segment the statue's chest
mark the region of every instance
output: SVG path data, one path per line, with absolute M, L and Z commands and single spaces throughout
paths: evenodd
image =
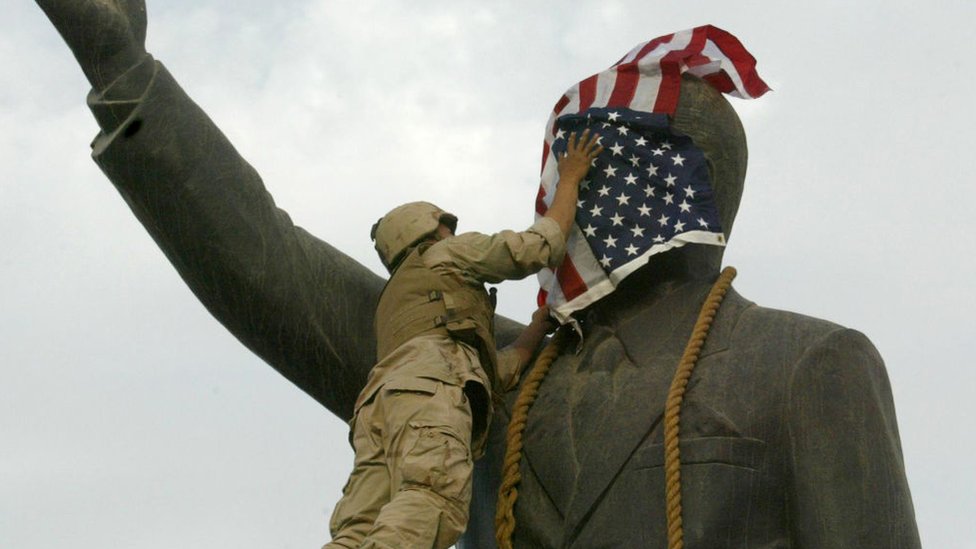
M 622 466 L 628 456 L 656 427 L 660 420 L 674 362 L 667 357 L 660 361 L 651 359 L 648 355 L 632 356 L 624 344 L 610 333 L 596 333 L 579 355 L 563 354 L 553 365 L 530 412 L 524 441 L 527 456 L 542 488 L 560 511 L 565 513 L 581 490 L 582 484 L 591 483 L 609 470 Z

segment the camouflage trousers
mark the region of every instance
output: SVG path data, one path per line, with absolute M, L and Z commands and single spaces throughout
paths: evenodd
M 377 391 L 374 398 L 359 409 L 352 422 L 352 442 L 355 453 L 354 468 L 332 515 L 330 527 L 333 538 L 323 549 L 381 548 L 386 549 L 442 549 L 452 546 L 464 531 L 467 523 L 471 493 L 472 453 L 471 449 L 472 417 L 470 403 L 461 387 L 426 378 L 406 378 L 390 381 Z

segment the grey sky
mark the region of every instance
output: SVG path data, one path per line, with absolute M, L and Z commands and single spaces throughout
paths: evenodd
M 975 377 L 969 356 L 974 334 L 973 249 L 976 156 L 972 151 L 974 60 L 967 47 L 976 10 L 972 2 L 751 2 L 513 2 L 247 1 L 149 2 L 149 46 L 255 167 L 280 205 L 301 225 L 379 272 L 367 229 L 382 212 L 403 201 L 426 198 L 458 213 L 462 229 L 521 228 L 531 223 L 543 128 L 551 107 L 567 86 L 611 64 L 638 42 L 708 22 L 733 32 L 757 58 L 759 71 L 775 91 L 752 103 L 733 99 L 749 137 L 750 161 L 746 192 L 725 260 L 739 269 L 738 291 L 758 303 L 824 318 L 864 331 L 887 361 L 922 541 L 928 547 L 976 548 L 976 470 L 964 457 L 972 453 Z M 344 425 L 239 345 L 198 303 L 87 155 L 97 128 L 83 101 L 88 88 L 70 53 L 34 4 L 17 1 L 0 21 L 0 162 L 0 435 L 0 548 L 316 547 L 327 539 L 327 519 L 351 464 Z M 500 312 L 525 321 L 533 308 L 535 281 L 502 285 Z

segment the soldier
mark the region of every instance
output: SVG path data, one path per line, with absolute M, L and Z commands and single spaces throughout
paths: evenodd
M 355 404 L 351 438 L 355 453 L 354 468 L 330 523 L 333 540 L 325 548 L 391 547 L 402 548 L 445 548 L 454 544 L 466 527 L 470 503 L 473 460 L 483 453 L 492 408 L 490 392 L 510 390 L 548 330 L 548 310 L 537 309 L 530 324 L 512 344 L 497 353 L 493 334 L 494 300 L 483 284 L 523 278 L 546 266 L 553 268 L 563 260 L 567 236 L 574 218 L 579 184 L 601 149 L 595 136 L 586 131 L 578 139 L 572 134 L 568 151 L 559 162 L 560 181 L 549 213 L 523 232 L 503 231 L 493 235 L 466 233 L 454 236 L 458 218 L 427 202 L 413 202 L 395 208 L 375 223 L 371 235 L 380 258 L 392 276 L 380 296 L 375 319 L 378 361 Z

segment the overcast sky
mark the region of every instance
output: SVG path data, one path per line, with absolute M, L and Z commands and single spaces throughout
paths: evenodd
M 569 85 L 608 66 L 641 40 L 708 23 L 730 30 L 757 57 L 759 72 L 775 91 L 755 101 L 732 100 L 745 125 L 751 155 L 746 190 L 725 260 L 739 269 L 738 292 L 759 304 L 824 318 L 865 332 L 887 361 L 921 537 L 926 547 L 976 548 L 974 440 L 974 259 L 976 156 L 973 151 L 975 57 L 970 45 L 976 4 L 965 0 L 927 3 L 868 0 L 857 2 L 514 2 L 326 0 L 174 0 L 149 3 L 149 47 L 259 171 L 279 204 L 301 225 L 380 272 L 367 235 L 371 223 L 390 207 L 409 200 L 428 199 L 459 214 L 462 229 L 525 228 L 532 220 L 543 128 L 553 103 Z M 199 304 L 88 156 L 97 127 L 84 102 L 88 86 L 65 45 L 32 2 L 9 2 L 0 24 L 0 250 L 0 548 L 308 548 L 328 540 L 327 519 L 352 463 L 344 424 L 242 347 Z M 535 281 L 502 285 L 499 310 L 524 322 L 533 308 Z

